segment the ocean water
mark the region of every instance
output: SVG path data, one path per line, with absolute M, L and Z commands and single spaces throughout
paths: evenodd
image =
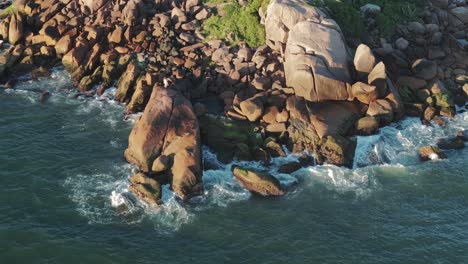
M 111 100 L 113 89 L 102 97 L 86 98 L 73 92 L 68 75 L 56 68 L 50 78 L 32 81 L 26 75 L 14 90 L 0 90 L 0 263 L 468 263 L 468 150 L 447 151 L 448 159 L 420 162 L 417 155 L 418 146 L 433 144 L 440 138 L 455 134 L 459 130 L 468 128 L 468 113 L 461 113 L 444 128 L 424 126 L 416 119 L 409 118 L 383 129 L 377 136 L 359 137 L 354 169 L 347 169 L 327 165 L 304 168 L 290 175 L 278 174 L 275 168 L 289 160 L 298 159 L 293 155 L 276 159 L 269 170 L 293 191 L 281 198 L 265 199 L 253 197 L 239 186 L 230 173 L 231 164 L 221 164 L 209 149 L 203 149 L 205 162 L 217 165 L 217 169 L 204 172 L 205 195 L 185 204 L 178 201 L 166 187 L 164 194 L 164 206 L 151 208 L 135 199 L 128 191 L 128 178 L 134 168 L 125 162 L 122 155 L 127 143 L 127 138 L 136 116 L 123 120 L 124 108 Z M 44 104 L 37 99 L 42 90 L 50 91 L 51 96 Z M 242 165 L 261 168 L 260 164 L 251 162 Z

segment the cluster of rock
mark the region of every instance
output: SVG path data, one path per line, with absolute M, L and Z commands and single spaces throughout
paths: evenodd
M 326 13 L 302 0 L 272 0 L 262 18 L 266 28 L 267 45 L 253 48 L 243 44 L 233 48 L 220 41 L 204 42 L 199 28 L 211 11 L 196 0 L 177 1 L 123 0 L 48 0 L 40 1 L 24 0 L 15 2 L 17 12 L 0 22 L 0 37 L 14 45 L 0 55 L 0 73 L 5 77 L 33 70 L 38 67 L 49 67 L 59 60 L 71 74 L 73 80 L 81 92 L 101 94 L 116 82 L 117 89 L 115 99 L 127 105 L 126 114 L 144 111 L 131 132 L 125 158 L 138 166 L 140 171 L 130 178 L 130 190 L 145 201 L 154 204 L 161 204 L 161 185 L 168 183 L 177 195 L 184 199 L 203 194 L 201 145 L 205 144 L 216 151 L 221 162 L 229 162 L 233 159 L 262 161 L 267 165 L 272 157 L 285 156 L 284 144 L 294 153 L 306 151 L 313 153 L 316 164 L 326 163 L 352 167 L 355 145 L 352 135 L 371 135 L 380 128 L 403 116 L 405 106 L 411 110 L 420 109 L 419 115 L 434 109 L 430 119 L 453 112 L 453 102 L 440 78 L 440 61 L 417 58 L 406 73 L 400 62 L 410 60 L 403 50 L 374 47 L 359 45 L 352 60 L 340 27 Z M 272 175 L 240 168 L 233 168 L 233 173 L 243 186 L 255 193 L 267 196 L 283 195 L 286 191 Z M 298 161 L 279 167 L 279 173 L 291 173 L 314 162 L 305 156 Z M 399 95 L 409 87 L 422 101 L 404 103 Z M 213 111 L 209 98 L 222 103 L 221 111 Z M 460 63 L 457 56 L 456 64 L 466 68 L 466 61 Z M 405 50 L 411 50 L 412 41 Z
M 389 71 L 396 82 L 397 86 L 408 109 L 407 114 L 420 117 L 425 122 L 435 121 L 442 126 L 446 123 L 439 116 L 453 117 L 455 113 L 454 105 L 457 104 L 461 106 L 465 104 L 468 91 L 468 8 L 466 1 L 432 0 L 423 12 L 422 20 L 408 23 L 398 27 L 395 34 L 390 39 L 376 38 L 370 44 L 374 51 L 387 65 L 391 65 Z
M 18 44 L 15 50 L 5 52 L 1 57 L 8 62 L 13 60 L 9 54 L 13 53 L 16 64 L 33 67 L 53 64 L 58 57 L 71 74 L 74 82 L 83 93 L 91 90 L 95 85 L 100 84 L 100 94 L 125 72 L 119 83 L 118 100 L 126 102 L 134 101 L 129 108 L 128 112 L 140 111 L 144 109 L 140 91 L 133 97 L 135 90 L 145 90 L 145 86 L 151 87 L 165 76 L 170 76 L 176 79 L 182 79 L 189 75 L 200 77 L 202 73 L 199 50 L 204 44 L 192 45 L 201 41 L 200 22 L 209 16 L 209 10 L 199 5 L 198 1 L 185 1 L 177 5 L 171 1 L 151 1 L 137 0 L 125 1 L 109 0 L 89 1 L 67 0 L 24 1 L 16 1 L 16 12 L 0 23 L 0 36 L 12 44 Z M 20 74 L 25 71 L 20 71 L 15 63 L 10 63 L 4 70 L 8 70 L 7 74 Z

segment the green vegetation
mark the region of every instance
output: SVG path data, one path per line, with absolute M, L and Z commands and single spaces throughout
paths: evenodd
M 260 18 L 258 14 L 259 8 L 266 8 L 269 0 L 248 0 L 248 5 L 241 7 L 236 0 L 232 0 L 227 2 L 222 11 L 225 15 L 221 17 L 219 14 L 213 15 L 204 22 L 203 28 L 203 32 L 209 40 L 214 39 L 221 39 L 227 41 L 231 44 L 236 45 L 243 40 L 251 47 L 263 45 L 265 42 L 265 33 L 264 26 L 260 24 Z M 226 2 L 222 0 L 211 0 L 210 3 Z
M 10 16 L 15 12 L 15 8 L 13 4 L 11 5 L 5 9 L 0 12 L 0 19 L 4 19 Z
M 334 19 L 337 21 L 346 35 L 356 37 L 360 37 L 364 34 L 366 30 L 363 19 L 360 13 L 360 7 L 368 3 L 375 4 L 381 7 L 382 12 L 378 14 L 376 18 L 379 29 L 382 36 L 387 36 L 392 33 L 398 23 L 400 23 L 419 20 L 418 16 L 420 9 L 424 4 L 425 0 L 372 0 L 314 0 L 313 5 L 320 6 L 326 5 L 330 10 Z

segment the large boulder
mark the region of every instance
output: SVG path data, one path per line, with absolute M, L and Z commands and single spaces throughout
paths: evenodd
M 286 44 L 288 37 L 289 31 L 298 23 L 306 20 L 310 20 L 318 23 L 327 17 L 321 10 L 310 5 L 307 1 L 301 0 L 271 0 L 267 8 L 265 20 L 265 27 L 266 37 L 272 49 L 277 49 Z
M 263 196 L 281 196 L 285 193 L 282 188 L 279 181 L 274 177 L 268 173 L 235 166 L 233 166 L 232 171 L 234 176 L 246 189 L 255 194 Z
M 307 101 L 318 102 L 332 100 L 347 100 L 351 95 L 351 80 L 349 68 L 349 56 L 345 42 L 339 26 L 332 20 L 323 20 L 321 23 L 309 20 L 298 23 L 294 26 L 289 33 L 285 54 L 285 62 L 284 62 L 286 82 L 288 86 L 293 88 L 297 96 L 304 97 Z
M 157 169 L 156 173 L 165 173 L 171 181 L 172 188 L 182 199 L 187 199 L 194 195 L 202 194 L 201 146 L 198 122 L 190 102 L 179 92 L 170 89 L 168 90 L 159 87 L 155 87 L 143 114 L 136 123 L 129 136 L 129 145 L 125 152 L 125 157 L 128 162 L 135 164 L 144 172 L 152 172 Z
M 263 96 L 260 94 L 258 94 L 246 100 L 245 100 L 240 103 L 240 108 L 242 112 L 247 118 L 249 121 L 254 122 L 258 120 L 263 114 L 264 108 Z
M 110 0 L 80 0 L 80 4 L 83 9 L 88 9 L 88 13 L 89 12 L 92 14 L 96 12 L 108 2 Z
M 377 100 L 379 96 L 377 88 L 375 86 L 360 82 L 358 82 L 352 85 L 352 93 L 353 97 L 357 98 L 359 101 L 365 104 L 369 104 L 373 101 Z
M 312 103 L 291 95 L 287 102 L 287 109 L 290 113 L 290 126 L 288 127 L 289 139 L 289 144 L 292 146 L 293 152 L 300 152 L 306 150 L 314 154 L 318 163 L 329 162 L 327 163 L 343 166 L 351 166 L 354 152 L 355 144 L 351 141 L 345 138 L 361 115 L 359 107 L 353 102 L 337 102 L 333 101 L 321 103 Z
M 372 69 L 368 76 L 368 83 L 371 85 L 375 86 L 377 89 L 377 93 L 380 99 L 386 95 L 388 89 L 387 88 L 387 78 L 388 78 L 385 64 L 382 62 L 380 62 Z

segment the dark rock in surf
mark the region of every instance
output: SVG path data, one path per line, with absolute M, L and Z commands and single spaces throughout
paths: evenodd
M 448 138 L 438 139 L 437 146 L 442 149 L 462 149 L 465 147 L 463 138 L 457 137 L 452 137 Z
M 38 99 L 39 103 L 43 104 L 44 103 L 46 102 L 51 95 L 50 92 L 46 91 L 44 92 L 42 92 Z
M 446 159 L 447 157 L 445 153 L 437 147 L 433 146 L 424 146 L 419 149 L 419 156 L 422 161 L 434 160 L 439 159 Z

